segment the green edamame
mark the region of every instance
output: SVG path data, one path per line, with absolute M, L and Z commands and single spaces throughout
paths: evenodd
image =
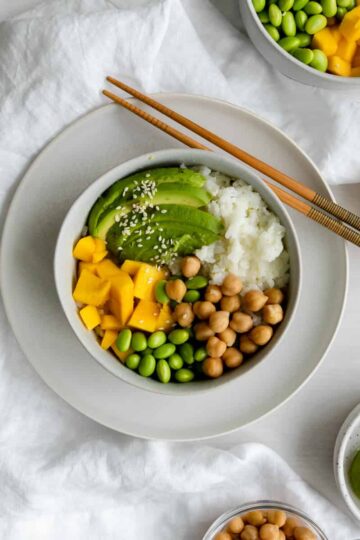
M 337 0 L 337 6 L 341 8 L 347 8 L 347 9 L 351 7 L 351 0 Z
M 125 364 L 129 369 L 133 370 L 137 370 L 141 359 L 140 355 L 135 353 L 131 353 L 126 359 Z
M 270 23 L 275 27 L 280 27 L 282 22 L 282 13 L 280 9 L 276 4 L 272 4 L 269 8 L 268 11 L 268 15 Z
M 305 26 L 305 30 L 308 34 L 313 35 L 323 29 L 327 26 L 327 20 L 325 16 L 321 14 L 310 16 Z
M 191 278 L 186 281 L 186 285 L 188 289 L 201 289 L 207 286 L 208 284 L 208 280 L 206 277 L 202 276 L 196 276 L 192 278 Z
M 165 289 L 167 281 L 165 280 L 161 280 L 156 284 L 155 289 L 155 294 L 156 300 L 160 303 L 165 304 L 169 303 L 170 299 L 166 293 L 166 289 Z
M 142 357 L 139 364 L 138 371 L 141 376 L 145 377 L 149 377 L 154 373 L 156 366 L 156 361 L 153 355 L 149 354 L 147 354 Z
M 337 19 L 341 21 L 343 19 L 347 12 L 347 9 L 345 8 L 339 7 L 338 6 L 336 15 Z
M 171 331 L 169 335 L 168 336 L 169 341 L 175 345 L 181 345 L 188 341 L 189 337 L 189 332 L 185 329 L 176 329 L 172 331 Z
M 156 359 L 162 359 L 167 358 L 174 354 L 174 353 L 176 349 L 175 345 L 171 343 L 165 343 L 159 347 L 154 350 L 153 354 Z
M 283 15 L 282 22 L 282 28 L 284 35 L 290 37 L 294 37 L 296 34 L 296 25 L 294 16 L 292 12 L 288 11 Z
M 314 15 L 322 13 L 322 5 L 318 2 L 312 0 L 308 2 L 304 9 L 305 13 L 306 13 L 309 15 Z
M 176 353 L 175 353 L 168 358 L 169 367 L 175 371 L 181 369 L 183 366 L 183 361 L 180 355 Z
M 278 42 L 281 47 L 288 52 L 290 52 L 300 46 L 300 40 L 296 37 L 284 37 Z
M 268 23 L 269 21 L 269 16 L 267 11 L 265 10 L 264 10 L 258 14 L 260 21 L 264 24 Z
M 147 347 L 147 340 L 145 334 L 141 332 L 135 332 L 132 336 L 131 343 L 131 347 L 134 351 L 139 352 L 140 352 L 144 351 Z
M 200 292 L 196 290 L 190 290 L 188 291 L 187 291 L 183 299 L 183 302 L 192 303 L 193 303 L 199 300 L 201 295 L 200 296 Z
M 148 346 L 152 349 L 158 348 L 164 344 L 166 343 L 167 337 L 164 331 L 157 331 L 155 332 L 149 336 L 148 341 Z
M 147 354 L 152 354 L 153 352 L 153 350 L 149 347 L 148 347 L 143 351 L 141 351 L 141 355 L 143 356 Z
M 278 5 L 280 9 L 282 12 L 286 12 L 290 10 L 293 6 L 294 2 L 294 0 L 278 0 Z
M 307 4 L 310 1 L 308 0 L 295 0 L 294 3 L 293 7 L 293 11 L 298 11 L 303 10 L 303 9 Z
M 194 374 L 191 370 L 184 368 L 183 369 L 179 369 L 175 374 L 175 378 L 178 382 L 183 383 L 189 382 L 193 380 L 194 376 Z
M 305 33 L 298 33 L 296 36 L 300 42 L 299 47 L 308 47 L 311 43 L 312 40 L 310 35 L 309 35 Z
M 304 31 L 306 22 L 307 22 L 308 18 L 307 14 L 303 11 L 298 11 L 295 15 L 295 20 L 298 30 L 302 31 L 300 32 Z
M 300 61 L 307 65 L 311 63 L 313 61 L 314 55 L 312 50 L 307 48 L 297 48 L 299 49 L 295 49 L 292 53 L 292 55 Z
M 130 329 L 123 329 L 119 334 L 116 341 L 116 346 L 119 350 L 121 352 L 125 352 L 129 350 L 131 343 L 132 333 Z
M 200 362 L 204 360 L 208 355 L 206 350 L 203 346 L 195 351 L 194 356 L 195 361 Z
M 280 38 L 280 34 L 277 28 L 269 24 L 265 24 L 267 25 L 264 25 L 265 30 L 267 31 L 271 38 L 278 42 Z
M 329 18 L 335 16 L 337 12 L 337 1 L 335 0 L 322 0 L 321 2 L 324 15 Z
M 319 49 L 315 49 L 311 52 L 313 52 L 313 59 L 310 64 L 312 67 L 322 72 L 326 72 L 326 71 L 328 67 L 328 61 L 327 57 L 324 52 Z
M 189 343 L 185 343 L 179 347 L 178 351 L 181 357 L 186 364 L 190 365 L 194 363 L 194 347 Z
M 264 10 L 266 4 L 266 0 L 252 0 L 253 5 L 256 12 L 258 13 Z
M 162 383 L 166 384 L 170 381 L 171 375 L 171 371 L 168 362 L 164 359 L 162 359 L 157 362 L 156 368 L 156 372 L 159 379 Z

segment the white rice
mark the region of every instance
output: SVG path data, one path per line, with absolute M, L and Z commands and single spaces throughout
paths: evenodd
M 223 238 L 212 244 L 197 250 L 196 254 L 200 259 L 212 283 L 221 284 L 225 276 L 229 273 L 233 273 L 239 276 L 244 284 L 244 291 L 255 288 L 263 290 L 269 287 L 284 287 L 289 279 L 289 255 L 284 245 L 285 229 L 281 224 L 278 217 L 270 210 L 258 192 L 241 180 L 234 180 L 218 172 L 212 171 L 206 167 L 197 168 L 207 179 L 205 187 L 214 197 L 207 209 L 210 213 L 222 219 L 225 229 Z

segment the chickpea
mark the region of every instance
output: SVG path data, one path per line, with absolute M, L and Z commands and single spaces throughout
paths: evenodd
M 283 310 L 280 304 L 271 304 L 269 305 L 265 305 L 263 309 L 262 314 L 264 322 L 273 325 L 275 325 L 279 323 L 283 320 L 284 314 L 283 315 Z
M 299 527 L 299 523 L 297 519 L 292 517 L 288 517 L 286 521 L 284 527 L 283 525 L 282 529 L 286 537 L 292 537 L 295 527 Z
M 278 526 L 273 524 L 268 523 L 263 525 L 262 525 L 259 532 L 260 540 L 278 540 L 279 536 L 279 530 Z
M 286 514 L 284 511 L 280 510 L 269 510 L 267 513 L 267 519 L 269 523 L 277 525 L 278 527 L 282 527 L 286 522 Z
M 225 352 L 227 347 L 225 343 L 218 338 L 214 336 L 213 336 L 208 339 L 206 346 L 206 349 L 209 356 L 215 358 L 220 358 Z
M 242 540 L 259 540 L 258 530 L 255 526 L 251 525 L 246 525 L 242 532 L 241 531 L 240 538 Z
M 261 310 L 267 302 L 268 298 L 262 291 L 255 290 L 251 290 L 246 293 L 243 298 L 243 304 L 246 309 L 253 312 L 256 312 Z
M 262 511 L 258 510 L 254 510 L 249 512 L 244 516 L 244 520 L 251 525 L 260 527 L 259 526 L 263 525 L 266 521 L 266 520 Z
M 176 280 L 169 281 L 167 282 L 165 287 L 166 293 L 170 299 L 174 300 L 177 302 L 181 302 L 187 290 L 185 283 L 180 279 L 174 279 Z
M 280 289 L 276 288 L 269 288 L 264 291 L 264 294 L 268 297 L 267 304 L 280 304 L 283 302 L 284 298 L 284 294 Z
M 293 529 L 293 534 L 294 540 L 316 540 L 317 536 L 311 530 L 306 527 L 295 527 L 294 531 Z
M 272 337 L 273 333 L 273 330 L 271 326 L 263 325 L 258 325 L 257 327 L 253 328 L 253 329 L 250 333 L 250 339 L 257 345 L 263 346 L 264 345 L 268 343 Z
M 240 306 L 240 298 L 237 294 L 233 296 L 225 296 L 221 299 L 220 306 L 222 310 L 227 311 L 231 313 L 236 311 L 239 310 Z
M 242 312 L 238 311 L 233 314 L 231 319 L 230 326 L 233 330 L 240 333 L 244 333 L 249 331 L 253 326 L 253 321 L 250 315 L 246 314 Z
M 181 303 L 176 306 L 174 312 L 175 318 L 179 325 L 183 327 L 190 327 L 194 319 L 194 315 L 192 309 L 191 304 L 187 303 Z
M 208 357 L 203 361 L 202 368 L 204 374 L 211 378 L 217 378 L 221 376 L 223 372 L 223 364 L 221 359 L 220 358 Z
M 239 294 L 242 289 L 243 285 L 241 279 L 237 276 L 233 274 L 229 273 L 225 278 L 221 287 L 221 290 L 224 296 L 232 296 L 238 294 Z
M 217 334 L 217 337 L 223 341 L 229 347 L 231 347 L 235 342 L 237 337 L 236 333 L 232 328 L 228 327 L 223 331 Z
M 231 347 L 232 348 L 229 348 L 223 353 L 222 358 L 226 366 L 231 369 L 240 366 L 243 361 L 243 356 L 241 352 L 236 349 Z
M 257 351 L 258 347 L 254 342 L 252 342 L 250 338 L 246 335 L 241 335 L 240 338 L 239 345 L 239 349 L 242 353 L 249 354 L 253 354 Z
M 193 310 L 195 314 L 199 319 L 204 320 L 208 319 L 212 313 L 216 311 L 214 304 L 208 301 L 197 301 L 199 302 L 195 302 L 193 306 Z
M 210 328 L 215 332 L 213 333 L 219 333 L 225 330 L 229 325 L 229 313 L 225 311 L 218 311 L 212 314 L 211 313 L 209 320 L 209 324 Z
M 222 293 L 220 287 L 216 285 L 209 285 L 206 289 L 204 297 L 205 297 L 205 300 L 214 303 L 216 303 L 220 301 L 222 297 Z
M 200 260 L 195 256 L 187 256 L 182 259 L 181 264 L 181 272 L 185 277 L 189 278 L 193 277 L 198 274 L 199 270 L 200 270 L 201 264 Z
M 239 534 L 244 528 L 244 523 L 241 517 L 239 516 L 237 516 L 230 521 L 227 527 L 228 532 L 232 533 L 233 534 Z
M 214 335 L 214 333 L 206 322 L 202 322 L 200 323 L 199 323 L 194 326 L 195 336 L 198 341 L 205 341 L 209 339 L 210 337 Z
M 222 532 L 217 533 L 214 539 L 215 540 L 232 540 L 232 535 L 227 532 L 222 531 Z

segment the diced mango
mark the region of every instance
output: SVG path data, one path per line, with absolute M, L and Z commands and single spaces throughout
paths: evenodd
M 106 259 L 102 261 L 97 265 L 97 275 L 102 278 L 107 279 L 118 274 L 121 274 L 122 272 L 115 263 L 113 263 L 110 259 Z
M 138 329 L 147 331 L 152 332 L 156 329 L 160 312 L 160 306 L 155 302 L 143 299 L 138 303 L 130 319 L 128 325 Z
M 146 300 L 155 301 L 155 287 L 158 281 L 165 278 L 165 273 L 164 271 L 146 263 L 142 263 L 136 274 L 134 278 L 134 296 L 137 298 Z
M 106 242 L 102 239 L 94 237 L 95 247 L 95 252 L 102 252 L 107 250 L 106 247 Z
M 336 55 L 340 57 L 344 60 L 350 63 L 351 63 L 355 55 L 356 50 L 357 46 L 356 42 L 352 41 L 348 41 L 347 39 L 343 38 L 342 38 L 339 43 L 336 53 Z
M 92 330 L 97 326 L 100 324 L 101 320 L 99 312 L 96 307 L 91 305 L 87 305 L 79 311 L 79 314 L 84 324 L 88 330 Z
M 339 26 L 334 26 L 329 29 L 333 37 L 336 41 L 338 44 L 342 38 L 342 35 L 339 29 Z
M 348 77 L 351 73 L 351 68 L 350 64 L 338 56 L 331 56 L 329 59 L 328 67 L 328 71 L 336 75 Z
M 87 236 L 82 238 L 78 241 L 73 249 L 73 256 L 77 259 L 86 262 L 92 262 L 92 257 L 95 251 L 96 246 L 94 238 L 90 236 Z
M 132 280 L 129 275 L 119 269 L 117 274 L 109 277 L 111 284 L 109 307 L 111 312 L 119 321 L 122 326 L 126 324 L 134 309 L 134 285 Z
M 312 48 L 322 50 L 326 56 L 331 56 L 335 54 L 337 49 L 337 42 L 329 28 L 325 28 L 315 34 L 312 40 Z
M 132 277 L 135 275 L 143 263 L 140 261 L 129 260 L 125 260 L 120 269 L 126 272 Z
M 102 338 L 104 336 L 104 332 L 106 332 L 99 327 L 101 326 L 97 326 L 94 330 L 94 331 L 96 334 L 98 336 Z
M 92 259 L 93 263 L 97 263 L 101 261 L 107 256 L 108 252 L 106 251 L 101 251 L 99 252 L 95 252 L 92 257 Z
M 123 364 L 124 363 L 128 355 L 129 355 L 134 351 L 131 349 L 127 350 L 129 351 L 123 352 L 122 352 L 117 348 L 115 342 L 111 347 L 113 351 Z
M 349 41 L 356 41 L 360 39 L 360 5 L 347 13 L 343 19 L 339 27 L 341 34 Z
M 109 298 L 111 285 L 110 281 L 99 278 L 86 269 L 84 269 L 81 273 L 74 290 L 73 295 L 74 300 L 79 303 L 86 304 L 98 307 L 104 305 Z
M 351 77 L 360 77 L 360 67 L 355 67 L 351 69 Z
M 113 346 L 117 338 L 118 334 L 118 332 L 114 330 L 105 330 L 104 335 L 101 342 L 101 347 L 106 350 Z
M 360 48 L 358 47 L 352 62 L 352 66 L 355 67 L 360 67 Z
M 169 331 L 173 326 L 175 322 L 172 312 L 168 304 L 164 304 L 162 307 L 157 321 L 156 330 L 160 330 Z
M 103 330 L 115 330 L 119 331 L 122 327 L 122 326 L 118 320 L 114 315 L 105 314 L 101 317 L 101 321 L 100 325 Z
M 82 271 L 82 270 L 86 269 L 95 275 L 97 275 L 97 264 L 95 264 L 91 262 L 86 262 L 80 261 L 78 264 L 78 274 L 79 276 Z

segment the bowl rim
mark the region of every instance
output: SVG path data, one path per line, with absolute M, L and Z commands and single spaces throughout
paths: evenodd
M 72 310 L 68 308 L 66 296 L 61 286 L 61 262 L 63 258 L 62 243 L 67 240 L 63 238 L 70 219 L 87 196 L 89 191 L 94 190 L 98 192 L 91 204 L 110 186 L 118 179 L 133 174 L 137 171 L 153 167 L 170 166 L 174 163 L 180 164 L 185 162 L 188 166 L 203 165 L 211 167 L 203 161 L 210 160 L 220 161 L 224 166 L 235 167 L 239 170 L 233 175 L 240 178 L 243 174 L 251 177 L 251 181 L 244 180 L 255 188 L 264 199 L 265 192 L 265 201 L 279 218 L 286 229 L 286 236 L 290 235 L 295 257 L 290 266 L 294 265 L 293 272 L 298 281 L 293 286 L 291 298 L 291 307 L 281 327 L 281 331 L 276 332 L 276 341 L 266 349 L 261 350 L 256 356 L 257 363 L 261 362 L 270 355 L 283 338 L 287 329 L 292 322 L 298 306 L 302 284 L 302 260 L 299 242 L 295 228 L 285 206 L 262 180 L 258 174 L 240 160 L 235 160 L 225 155 L 210 151 L 186 149 L 171 149 L 149 152 L 123 162 L 104 173 L 90 184 L 77 198 L 71 205 L 66 214 L 58 233 L 53 260 L 54 279 L 58 297 L 67 320 L 76 336 L 91 358 L 110 373 L 124 382 L 140 389 L 154 393 L 178 396 L 188 395 L 190 387 L 198 392 L 210 391 L 224 384 L 234 384 L 240 375 L 244 377 L 248 371 L 257 366 L 246 367 L 237 376 L 231 377 L 234 371 L 229 372 L 217 379 L 202 381 L 194 381 L 185 385 L 163 384 L 151 379 L 142 377 L 127 368 L 121 362 L 114 362 L 113 354 L 98 347 L 93 352 L 85 342 L 86 330 L 78 317 L 76 325 L 73 321 Z M 221 164 L 218 163 L 211 168 L 221 171 Z M 121 376 L 117 371 L 118 366 L 124 370 Z M 90 205 L 85 211 L 88 216 Z M 126 172 L 116 172 L 127 168 Z M 71 305 L 75 304 L 71 295 Z M 197 157 L 207 155 L 204 159 Z M 80 229 L 75 237 L 81 233 Z M 108 361 L 111 356 L 112 362 Z
M 251 0 L 245 0 L 245 1 L 258 28 L 270 45 L 277 47 L 275 48 L 283 57 L 285 59 L 293 63 L 306 73 L 311 74 L 324 80 L 329 81 L 337 82 L 346 86 L 353 86 L 359 84 L 360 87 L 360 77 L 344 77 L 325 72 L 322 72 L 310 67 L 294 57 L 286 51 L 274 40 L 270 36 L 261 22 Z M 240 0 L 241 3 L 244 0 Z

